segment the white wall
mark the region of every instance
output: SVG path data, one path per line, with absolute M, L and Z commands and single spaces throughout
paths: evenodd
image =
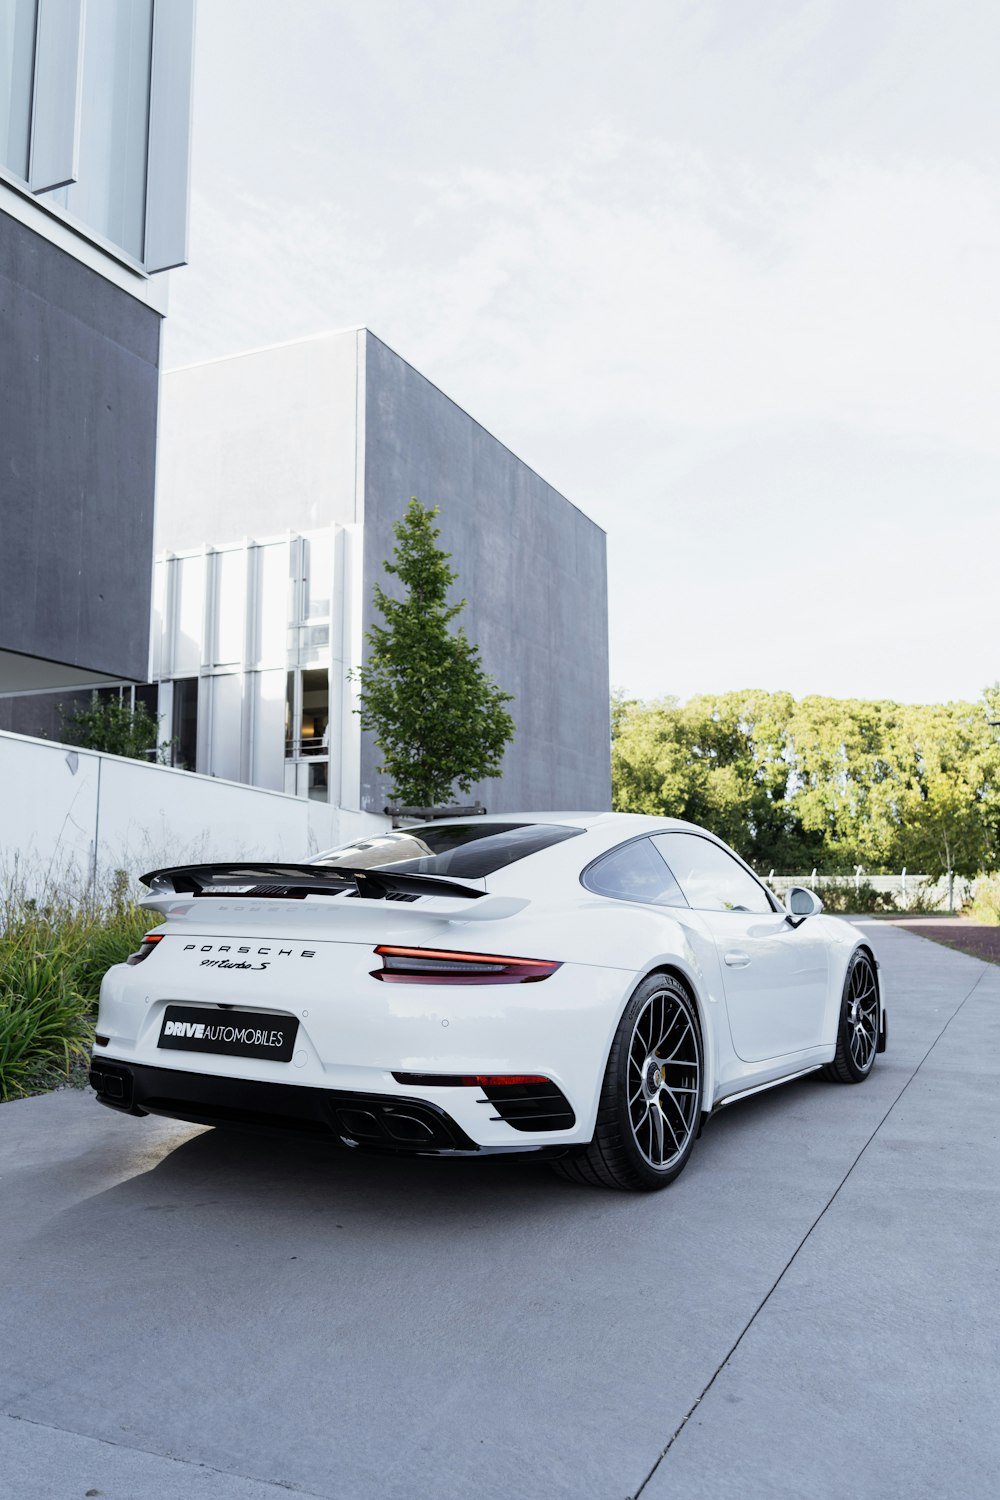
M 282 530 L 308 531 L 363 521 L 363 394 L 364 332 L 347 330 L 167 372 L 162 376 L 157 484 L 156 551 L 179 551 L 232 540 L 236 536 L 270 536 Z
M 304 859 L 325 848 L 389 826 L 388 819 L 203 776 L 0 731 L 0 897 L 16 881 L 27 894 L 41 895 L 47 891 L 81 892 L 91 884 L 106 890 L 116 869 L 126 869 L 132 877 L 157 866 L 225 858 Z

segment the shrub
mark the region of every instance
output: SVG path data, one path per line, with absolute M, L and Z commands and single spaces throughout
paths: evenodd
M 914 889 L 908 888 L 906 900 L 900 911 L 912 916 L 927 915 L 942 915 L 946 905 L 945 897 L 933 885 L 920 885 Z
M 891 893 L 879 891 L 864 879 L 856 883 L 854 879 L 846 878 L 825 883 L 817 889 L 817 894 L 821 899 L 826 910 L 832 913 L 847 913 L 870 914 L 896 911 L 896 905 Z
M 133 706 L 125 698 L 115 697 L 103 700 L 95 693 L 90 704 L 67 715 L 59 704 L 62 737 L 69 743 L 94 750 L 140 760 L 167 763 L 174 741 L 158 741 L 159 722 L 140 701 Z
M 996 874 L 987 875 L 983 874 L 977 876 L 973 886 L 971 897 L 962 907 L 962 915 L 985 925 L 1000 925 L 1000 875 Z
M 41 905 L 32 899 L 9 898 L 0 910 L 0 1100 L 23 1096 L 82 1072 L 93 1040 L 93 1024 L 102 976 L 112 964 L 123 961 L 157 919 L 123 898 L 104 909 L 67 901 Z
M 85 1002 L 75 987 L 61 945 L 49 945 L 42 930 L 29 922 L 17 930 L 4 932 L 0 948 L 0 1100 L 30 1092 L 37 1078 L 62 1066 L 68 1076 L 73 1059 L 82 1055 L 86 1048 Z

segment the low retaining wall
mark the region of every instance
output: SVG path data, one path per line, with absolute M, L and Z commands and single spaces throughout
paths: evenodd
M 142 872 L 158 866 L 227 858 L 301 859 L 356 837 L 389 827 L 389 819 L 200 775 L 0 731 L 0 890 L 41 898 L 51 891 L 72 894 L 110 889 L 117 871 L 125 871 L 131 883 Z

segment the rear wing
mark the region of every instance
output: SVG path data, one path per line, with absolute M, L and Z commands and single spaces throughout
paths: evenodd
M 482 889 L 443 877 L 402 872 L 379 868 L 329 867 L 307 863 L 254 863 L 188 865 L 159 869 L 142 875 L 140 879 L 155 896 L 181 895 L 198 897 L 229 896 L 299 899 L 311 894 L 335 895 L 345 891 L 363 899 L 409 901 L 425 895 L 480 899 L 488 894 Z

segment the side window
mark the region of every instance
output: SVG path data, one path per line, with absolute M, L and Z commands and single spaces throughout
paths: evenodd
M 652 836 L 652 841 L 668 863 L 691 907 L 702 910 L 729 910 L 768 914 L 774 910 L 764 889 L 728 852 L 704 837 L 685 833 L 668 833 Z
M 648 839 L 638 839 L 617 848 L 601 858 L 584 873 L 583 882 L 587 888 L 599 894 L 620 899 L 669 906 L 687 906 L 685 898 L 671 872 Z

